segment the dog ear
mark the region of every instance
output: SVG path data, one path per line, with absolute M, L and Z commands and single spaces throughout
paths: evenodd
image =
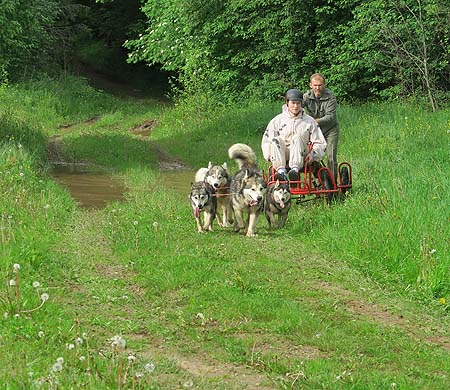
M 227 164 L 225 161 L 222 166 L 225 170 L 229 169 L 227 168 Z
M 211 161 L 209 161 L 208 165 L 208 169 L 211 169 L 213 165 Z
M 275 188 L 278 188 L 280 184 L 280 183 L 278 179 L 276 181 Z

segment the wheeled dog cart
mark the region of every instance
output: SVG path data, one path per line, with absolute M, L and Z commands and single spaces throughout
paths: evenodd
M 347 162 L 341 162 L 338 166 L 337 184 L 330 169 L 321 161 L 319 162 L 320 168 L 315 168 L 313 173 L 313 166 L 306 164 L 304 168 L 300 170 L 298 180 L 292 181 L 280 181 L 280 183 L 288 183 L 290 186 L 291 195 L 297 199 L 297 203 L 303 203 L 319 197 L 325 197 L 328 202 L 336 198 L 338 193 L 344 194 L 352 188 L 352 166 Z M 272 165 L 268 168 L 267 185 L 269 186 L 277 182 L 275 176 L 276 172 Z

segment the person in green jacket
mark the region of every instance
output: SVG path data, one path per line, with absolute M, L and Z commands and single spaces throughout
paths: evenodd
M 309 115 L 313 117 L 321 129 L 326 141 L 327 145 L 325 152 L 327 156 L 327 166 L 332 172 L 336 182 L 337 176 L 337 150 L 339 134 L 339 125 L 336 113 L 337 105 L 337 101 L 335 96 L 330 89 L 326 88 L 325 77 L 320 73 L 314 73 L 310 78 L 310 90 L 303 95 L 303 105 Z

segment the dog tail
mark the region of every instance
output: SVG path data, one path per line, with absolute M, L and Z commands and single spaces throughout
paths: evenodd
M 234 160 L 238 163 L 240 169 L 244 167 L 249 168 L 256 167 L 257 163 L 256 154 L 249 145 L 238 143 L 231 146 L 228 151 L 229 157 Z

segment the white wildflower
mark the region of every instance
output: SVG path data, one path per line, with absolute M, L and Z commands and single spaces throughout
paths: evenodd
M 128 354 L 127 360 L 131 363 L 132 363 L 136 360 L 136 356 L 135 356 L 131 354 L 129 356 Z
M 205 318 L 203 313 L 200 312 L 196 314 L 196 318 L 199 319 L 204 320 Z
M 39 331 L 38 333 L 38 337 L 41 338 L 45 336 L 44 332 L 43 331 Z

